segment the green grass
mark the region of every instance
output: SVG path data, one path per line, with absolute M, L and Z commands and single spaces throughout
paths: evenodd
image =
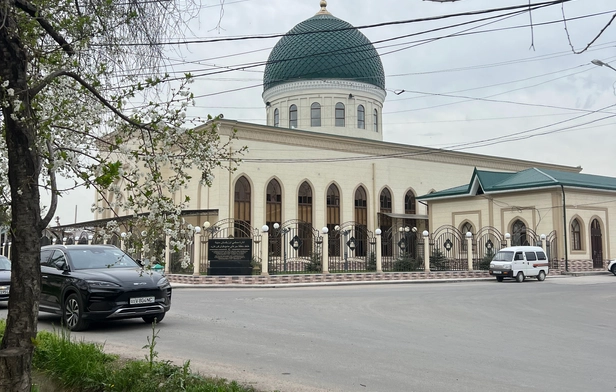
M 71 339 L 69 331 L 63 329 L 52 332 L 40 331 L 37 335 L 33 360 L 33 370 L 52 381 L 61 390 L 67 392 L 109 392 L 113 391 L 132 392 L 174 392 L 178 391 L 195 392 L 258 392 L 253 387 L 245 386 L 233 381 L 205 377 L 191 372 L 189 360 L 179 367 L 170 362 L 158 360 L 158 354 L 155 350 L 158 333 L 153 324 L 151 337 L 147 337 L 147 344 L 143 347 L 148 353 L 143 360 L 126 360 L 114 355 L 104 353 L 103 345 Z M 5 321 L 0 319 L 0 338 L 4 335 Z M 32 391 L 44 390 L 41 386 L 33 385 Z

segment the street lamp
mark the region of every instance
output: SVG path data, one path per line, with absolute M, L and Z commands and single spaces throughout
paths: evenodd
M 593 64 L 599 66 L 605 66 L 615 71 L 616 71 L 616 68 L 613 67 L 609 64 L 597 59 L 595 59 L 590 62 Z
M 352 237 L 347 241 L 348 236 L 351 231 L 350 229 L 342 230 L 341 229 L 339 225 L 335 226 L 335 230 L 340 231 L 344 238 L 343 245 L 344 243 L 344 271 L 348 271 L 348 248 L 352 251 L 354 251 L 356 246 L 354 237 Z
M 287 248 L 286 237 L 287 233 L 291 230 L 289 227 L 281 228 L 280 233 L 282 233 L 283 239 L 282 248 L 283 246 L 283 271 L 287 272 Z M 273 227 L 275 230 L 279 230 L 280 228 L 280 224 L 278 223 L 274 223 Z M 292 240 L 291 244 L 292 246 L 296 242 Z

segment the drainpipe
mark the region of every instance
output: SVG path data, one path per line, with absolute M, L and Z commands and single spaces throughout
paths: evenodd
M 568 273 L 568 266 L 567 235 L 567 225 L 566 204 L 564 185 L 560 184 L 562 192 L 563 208 L 563 219 L 564 235 L 564 239 L 565 269 Z

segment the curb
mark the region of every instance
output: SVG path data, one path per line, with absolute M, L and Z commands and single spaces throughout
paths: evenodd
M 224 288 L 237 289 L 288 288 L 333 286 L 375 285 L 392 284 L 417 284 L 440 283 L 484 282 L 495 281 L 495 277 L 487 277 L 485 278 L 464 278 L 442 279 L 426 279 L 404 280 L 359 281 L 345 282 L 324 282 L 302 283 L 287 283 L 265 284 L 207 284 L 171 283 L 172 289 L 189 289 L 193 288 L 204 289 L 220 289 Z M 548 275 L 545 279 L 560 278 L 564 278 L 576 276 L 585 276 L 581 272 L 580 275 Z

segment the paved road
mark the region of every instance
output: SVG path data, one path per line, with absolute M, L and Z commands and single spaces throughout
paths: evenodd
M 156 348 L 161 358 L 181 361 L 190 359 L 192 368 L 208 374 L 252 382 L 262 390 L 301 391 L 611 391 L 616 390 L 616 375 L 613 369 L 616 359 L 616 276 L 549 278 L 544 282 L 478 282 L 263 289 L 175 289 L 172 310 L 161 324 Z M 146 355 L 145 345 L 152 330 L 137 320 L 98 324 L 90 331 L 73 335 L 105 343 L 106 350 L 142 358 Z M 49 329 L 60 322 L 56 316 L 40 314 L 40 328 Z M 0 304 L 0 317 L 5 317 L 6 309 Z

